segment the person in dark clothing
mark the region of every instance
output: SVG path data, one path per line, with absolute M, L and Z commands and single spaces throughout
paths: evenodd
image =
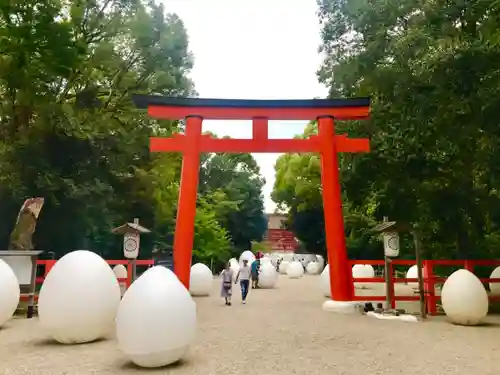
M 260 261 L 261 260 L 257 259 L 251 264 L 251 270 L 252 284 L 252 288 L 258 288 L 259 275 Z

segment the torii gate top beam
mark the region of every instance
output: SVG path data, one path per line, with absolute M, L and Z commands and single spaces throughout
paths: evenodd
M 338 120 L 348 120 L 365 119 L 369 117 L 370 98 L 338 99 L 279 100 L 254 100 L 232 99 L 172 98 L 154 95 L 133 95 L 132 99 L 137 108 L 146 109 L 151 117 L 164 119 L 179 120 L 189 116 L 199 116 L 205 119 L 230 120 L 249 120 L 255 118 L 266 118 L 270 120 L 313 120 L 322 116 L 331 116 Z

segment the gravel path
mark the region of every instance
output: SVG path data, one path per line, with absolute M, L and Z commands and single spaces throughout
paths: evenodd
M 137 368 L 128 362 L 117 349 L 113 340 L 75 346 L 62 346 L 46 339 L 36 320 L 16 319 L 0 330 L 0 374 L 49 374 L 53 375 L 74 374 L 137 374 L 152 373 L 165 374 L 242 375 L 251 374 L 274 375 L 305 374 L 351 375 L 374 374 L 394 375 L 399 374 L 411 375 L 416 374 L 492 375 L 499 373 L 500 337 L 500 322 L 492 318 L 491 325 L 480 327 L 457 327 L 437 318 L 425 323 L 410 323 L 378 320 L 360 315 L 346 316 L 322 312 L 321 305 L 324 300 L 318 290 L 319 277 L 307 276 L 298 280 L 292 280 L 280 275 L 279 289 L 251 291 L 247 305 L 241 305 L 238 297 L 232 307 L 224 306 L 218 296 L 219 280 L 214 284 L 214 297 L 198 298 L 199 335 L 188 356 L 182 363 L 162 369 L 146 370 Z

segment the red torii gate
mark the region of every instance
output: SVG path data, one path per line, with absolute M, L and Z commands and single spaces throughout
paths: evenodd
M 185 134 L 175 134 L 172 138 L 151 137 L 150 142 L 150 152 L 183 152 L 183 159 L 174 244 L 174 270 L 180 281 L 189 289 L 197 194 L 199 176 L 200 152 L 257 152 L 261 153 L 316 152 L 321 154 L 321 163 L 326 242 L 330 275 L 332 299 L 338 301 L 353 301 L 352 275 L 346 251 L 340 182 L 339 177 L 337 152 L 370 152 L 369 139 L 351 139 L 344 135 L 335 135 L 334 119 L 344 120 L 365 119 L 369 116 L 370 98 L 323 100 L 261 100 L 174 98 L 144 95 L 133 95 L 133 100 L 136 107 L 148 110 L 148 114 L 153 118 L 176 120 L 185 119 Z M 218 139 L 202 134 L 202 119 L 252 120 L 253 132 L 253 139 Z M 317 118 L 319 130 L 317 136 L 312 136 L 308 139 L 268 139 L 268 120 L 311 120 Z

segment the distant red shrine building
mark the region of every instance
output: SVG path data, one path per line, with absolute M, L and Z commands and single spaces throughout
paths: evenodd
M 272 251 L 277 252 L 294 252 L 298 248 L 299 244 L 293 233 L 291 231 L 284 229 L 284 223 L 287 219 L 286 215 L 278 214 L 267 214 L 268 223 L 268 227 L 266 232 L 264 236 L 264 242 L 268 248 Z

